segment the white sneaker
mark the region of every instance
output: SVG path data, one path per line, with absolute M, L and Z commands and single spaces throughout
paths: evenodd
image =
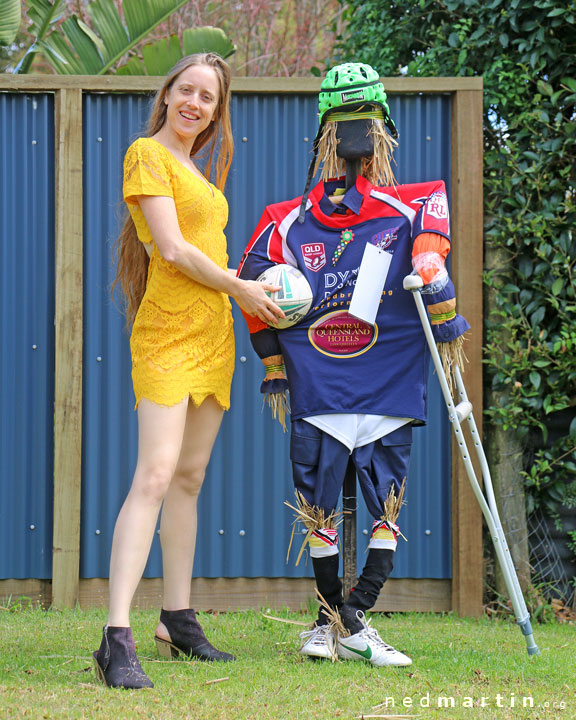
M 354 635 L 346 637 L 338 636 L 337 642 L 338 656 L 343 659 L 358 660 L 364 660 L 377 666 L 408 666 L 412 664 L 412 660 L 383 641 L 375 628 L 371 628 L 365 620 L 364 613 L 357 611 L 357 617 L 363 624 L 363 629 Z
M 312 630 L 300 633 L 300 637 L 302 642 L 300 650 L 301 654 L 313 657 L 321 658 L 336 659 L 336 642 L 334 634 L 327 625 L 320 625 L 312 628 Z

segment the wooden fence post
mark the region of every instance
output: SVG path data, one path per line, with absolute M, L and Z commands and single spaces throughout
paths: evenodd
M 343 590 L 344 598 L 347 598 L 352 587 L 357 583 L 357 515 L 356 511 L 357 501 L 356 468 L 350 459 L 344 480 L 342 493 L 343 523 L 342 552 L 343 562 Z
M 54 499 L 52 605 L 57 608 L 72 607 L 77 603 L 79 584 L 82 420 L 83 283 L 82 170 L 82 88 L 56 90 L 55 96 L 55 368 L 54 413 Z
M 482 387 L 482 349 L 483 327 L 482 297 L 483 237 L 483 175 L 478 170 L 483 164 L 483 135 L 482 88 L 475 90 L 458 90 L 453 94 L 452 111 L 452 152 L 451 195 L 453 248 L 452 253 L 452 272 L 456 289 L 457 309 L 470 323 L 471 329 L 465 351 L 469 361 L 465 366 L 464 379 L 468 396 L 475 409 L 475 416 L 481 433 L 483 404 Z M 452 547 L 453 557 L 452 608 L 461 615 L 477 616 L 481 614 L 483 579 L 482 550 L 482 513 L 471 487 L 453 436 L 452 443 Z

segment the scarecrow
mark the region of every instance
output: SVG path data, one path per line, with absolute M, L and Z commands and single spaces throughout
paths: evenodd
M 254 279 L 273 264 L 288 263 L 302 271 L 313 291 L 313 304 L 303 321 L 280 331 L 246 315 L 253 346 L 267 370 L 262 390 L 283 423 L 288 389 L 291 415 L 290 455 L 297 500 L 293 509 L 308 531 L 306 536 L 321 604 L 313 629 L 301 634 L 301 652 L 308 656 L 364 660 L 376 665 L 410 665 L 412 660 L 383 641 L 366 622 L 365 613 L 373 607 L 392 569 L 399 531 L 397 520 L 403 501 L 414 426 L 426 424 L 429 352 L 411 293 L 403 291 L 403 278 L 412 272 L 422 276 L 427 307 L 448 376 L 453 365 L 461 360 L 463 335 L 470 325 L 456 311 L 454 288 L 444 265 L 450 248 L 449 214 L 445 186 L 442 180 L 398 186 L 390 165 L 398 136 L 377 71 L 363 63 L 348 63 L 332 68 L 323 80 L 319 97 L 319 128 L 303 196 L 267 207 L 245 251 L 237 274 L 244 279 Z M 338 501 L 349 461 L 353 461 L 363 497 L 374 520 L 365 566 L 348 598 L 344 598 L 339 574 Z M 321 166 L 321 180 L 310 189 L 312 178 Z

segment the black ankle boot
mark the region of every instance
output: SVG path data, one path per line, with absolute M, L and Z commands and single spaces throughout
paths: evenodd
M 155 641 L 160 655 L 168 658 L 177 657 L 180 652 L 188 657 L 211 661 L 232 661 L 236 659 L 233 655 L 215 649 L 207 639 L 197 619 L 193 609 L 186 609 L 171 611 L 161 609 L 160 622 L 164 624 L 170 636 L 170 642 L 155 636 Z
M 99 650 L 93 653 L 93 659 L 97 677 L 108 687 L 132 689 L 150 688 L 155 687 L 143 670 L 137 657 L 131 627 L 116 627 L 104 626 L 103 635 Z
M 339 553 L 326 557 L 312 558 L 314 572 L 317 589 L 330 607 L 334 609 L 339 609 L 342 605 L 343 601 L 342 592 L 342 585 L 339 575 Z M 318 613 L 317 625 L 327 625 L 329 621 L 322 607 L 320 607 Z
M 380 549 L 371 548 L 368 553 L 368 557 L 362 573 L 344 605 L 340 609 L 340 614 L 344 625 L 353 635 L 363 629 L 363 625 L 357 617 L 356 611 L 360 610 L 364 613 L 372 608 L 376 602 L 383 585 L 393 570 L 394 550 Z

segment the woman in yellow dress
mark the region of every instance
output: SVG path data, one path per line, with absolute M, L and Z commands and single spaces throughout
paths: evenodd
M 109 612 L 100 647 L 93 655 L 97 675 L 107 686 L 131 688 L 153 687 L 136 656 L 129 617 L 130 604 L 147 562 L 160 508 L 162 512 L 160 527 L 163 567 L 163 605 L 154 638 L 161 653 L 170 657 L 179 654 L 209 660 L 234 660 L 232 655 L 216 650 L 206 638 L 190 605 L 190 584 L 195 548 L 197 499 L 224 411 L 229 408 L 234 358 L 234 342 L 229 295 L 249 314 L 271 323 L 284 315 L 265 293 L 278 287 L 240 280 L 227 267 L 228 258 L 224 233 L 229 208 L 222 192 L 234 150 L 230 125 L 230 72 L 226 63 L 214 52 L 185 57 L 169 73 L 155 98 L 146 136 L 133 142 L 124 159 L 124 198 L 130 212 L 119 238 L 117 279 L 127 298 L 127 321 L 131 329 L 132 375 L 138 415 L 138 460 L 131 488 L 116 521 L 111 554 Z M 215 185 L 209 182 L 193 162 L 201 149 L 208 146 L 207 177 L 219 137 Z

